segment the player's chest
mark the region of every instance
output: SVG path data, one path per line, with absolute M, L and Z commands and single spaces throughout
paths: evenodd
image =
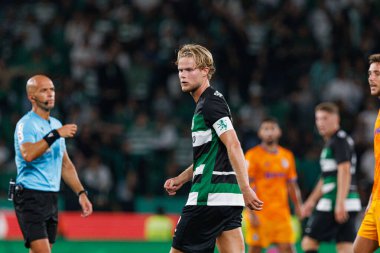
M 268 158 L 264 158 L 260 161 L 259 170 L 258 172 L 262 175 L 260 176 L 269 179 L 284 178 L 288 173 L 290 166 L 289 160 L 283 157 L 270 157 Z

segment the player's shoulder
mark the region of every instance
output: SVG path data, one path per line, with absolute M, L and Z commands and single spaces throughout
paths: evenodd
M 49 119 L 51 123 L 58 124 L 62 125 L 61 121 L 56 118 L 52 116 L 50 116 Z
M 350 142 L 351 142 L 352 139 L 348 133 L 347 135 L 347 132 L 341 129 L 336 132 L 336 133 L 331 139 L 332 146 L 333 145 L 340 145 L 341 143 Z
M 287 155 L 294 156 L 293 152 L 289 149 L 282 146 L 278 146 L 279 151 L 284 154 Z
M 34 121 L 34 118 L 31 112 L 29 112 L 27 113 L 21 117 L 17 123 L 17 125 L 23 124 L 24 125 L 28 125 Z
M 205 100 L 209 102 L 216 102 L 216 103 L 220 102 L 225 103 L 225 99 L 222 93 L 210 86 L 205 91 Z
M 246 151 L 246 156 L 253 156 L 251 155 L 255 156 L 253 155 L 261 154 L 263 151 L 262 147 L 259 145 L 255 145 L 257 146 L 252 147 Z

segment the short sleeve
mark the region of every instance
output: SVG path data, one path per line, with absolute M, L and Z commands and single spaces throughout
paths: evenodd
M 289 169 L 287 179 L 288 177 L 288 181 L 293 181 L 297 180 L 297 174 L 296 170 L 295 159 L 293 153 L 289 151 L 288 155 Z
M 335 159 L 338 165 L 339 164 L 343 162 L 350 161 L 351 161 L 352 152 L 349 144 L 347 138 L 340 138 L 338 137 L 334 142 L 332 148 L 334 155 Z
M 17 126 L 16 129 L 18 141 L 19 144 L 27 143 L 28 142 L 35 143 L 36 141 L 36 137 L 34 129 L 32 126 L 32 124 L 25 124 L 24 122 L 20 122 Z
M 225 100 L 221 94 L 217 92 L 208 99 L 204 106 L 203 110 L 203 114 L 205 122 L 208 127 L 213 127 L 219 137 L 223 133 L 233 128 L 231 118 L 231 114 L 228 106 Z

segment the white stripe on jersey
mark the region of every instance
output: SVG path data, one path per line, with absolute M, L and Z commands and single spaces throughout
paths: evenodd
M 194 175 L 198 175 L 203 174 L 203 169 L 204 171 L 205 164 L 201 164 L 200 166 L 196 167 L 195 172 L 194 170 Z
M 324 194 L 330 192 L 334 189 L 336 185 L 335 182 L 329 182 L 331 183 L 327 183 L 323 184 L 322 189 L 322 193 Z
M 225 172 L 217 171 L 213 171 L 213 173 L 211 174 L 216 175 L 236 175 L 236 173 L 234 171 L 230 172 Z
M 201 146 L 202 145 L 206 143 L 211 141 L 212 139 L 212 133 L 210 128 L 209 130 L 203 131 L 192 132 L 193 147 Z
M 337 164 L 335 160 L 333 159 L 322 159 L 321 162 L 321 168 L 323 172 L 327 172 L 336 171 L 337 169 Z
M 345 200 L 345 206 L 347 211 L 361 211 L 361 204 L 360 199 L 356 198 L 349 198 Z M 321 211 L 332 211 L 333 209 L 332 205 L 332 201 L 331 199 L 323 198 L 321 199 L 320 199 L 316 207 L 316 210 Z
M 197 205 L 198 192 L 190 192 L 188 198 L 186 205 L 186 206 L 189 205 Z
M 242 194 L 234 193 L 210 193 L 208 194 L 208 198 L 207 205 L 210 206 L 245 206 L 243 196 Z

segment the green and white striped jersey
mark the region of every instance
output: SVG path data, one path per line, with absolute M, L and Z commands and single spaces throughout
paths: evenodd
M 202 94 L 197 102 L 192 122 L 193 160 L 194 169 L 192 185 L 186 205 L 228 206 L 244 206 L 244 200 L 238 184 L 235 173 L 230 163 L 226 148 L 219 138 L 221 134 L 233 128 L 231 121 L 231 115 L 230 110 L 222 94 L 217 91 L 212 87 L 208 87 Z
M 329 212 L 334 210 L 336 201 L 337 187 L 337 180 L 338 164 L 343 162 L 350 161 L 351 163 L 351 183 L 349 193 L 346 199 L 345 204 L 347 211 L 361 211 L 361 204 L 358 192 L 357 191 L 357 187 L 355 175 L 357 159 L 354 148 L 354 141 L 344 130 L 338 130 L 326 143 L 321 153 L 320 160 L 323 181 L 322 192 L 323 194 L 316 207 L 317 211 L 324 211 Z

